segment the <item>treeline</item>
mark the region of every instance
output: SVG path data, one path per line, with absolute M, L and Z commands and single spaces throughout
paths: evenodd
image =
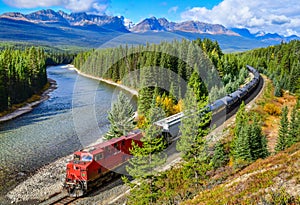
M 57 46 L 59 47 L 53 47 L 45 45 L 40 45 L 31 43 L 21 42 L 0 42 L 0 52 L 8 49 L 15 50 L 25 51 L 26 49 L 30 49 L 31 47 L 35 47 L 35 49 L 39 49 L 44 51 L 46 58 L 46 64 L 47 66 L 63 64 L 68 64 L 72 63 L 77 53 L 84 51 L 82 50 L 87 50 L 87 48 L 75 47 L 63 47 Z
M 75 52 L 69 52 L 63 51 L 49 50 L 51 51 L 47 51 L 46 54 L 47 58 L 46 59 L 46 65 L 48 66 L 64 64 L 71 64 L 76 56 L 78 54 Z
M 19 50 L 15 50 L 8 48 L 0 52 L 0 111 L 8 110 L 13 105 L 24 101 L 42 89 L 47 82 L 46 65 L 46 57 L 45 52 L 41 49 L 32 48 L 27 48 L 23 51 Z
M 178 103 L 178 100 L 184 97 L 186 90 L 186 84 L 189 84 L 197 94 L 197 99 L 203 99 L 207 100 L 208 91 L 212 90 L 213 92 L 210 96 L 215 99 L 220 96 L 237 88 L 244 79 L 238 80 L 240 75 L 244 78 L 247 73 L 244 69 L 242 76 L 240 73 L 241 67 L 238 66 L 235 55 L 225 56 L 222 52 L 217 42 L 213 42 L 208 39 L 191 41 L 185 40 L 180 41 L 164 42 L 157 44 L 150 44 L 135 46 L 129 46 L 127 45 L 114 48 L 110 48 L 79 53 L 74 60 L 74 65 L 83 72 L 95 76 L 115 81 L 139 90 L 139 105 L 138 109 L 140 114 L 145 114 L 150 108 L 154 93 L 155 87 L 158 87 L 158 94 L 163 97 L 163 101 L 173 100 L 172 105 Z M 224 81 L 226 86 L 222 88 Z
M 288 90 L 291 92 L 300 95 L 300 61 L 299 57 L 300 47 L 300 40 L 295 40 L 288 43 L 281 43 L 280 45 L 270 46 L 266 48 L 261 48 L 245 52 L 237 55 L 240 60 L 246 63 L 255 67 L 262 73 L 266 74 L 273 82 L 276 88 L 275 91 L 276 96 L 280 96 L 282 89 Z

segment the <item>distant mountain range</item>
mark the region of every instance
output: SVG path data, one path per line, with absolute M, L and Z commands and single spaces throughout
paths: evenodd
M 222 48 L 229 51 L 236 50 L 245 50 L 279 43 L 283 41 L 289 41 L 295 39 L 300 39 L 298 36 L 283 37 L 278 34 L 261 33 L 251 34 L 248 29 L 230 28 L 226 28 L 222 25 L 216 24 L 210 24 L 197 21 L 171 22 L 164 18 L 157 18 L 155 17 L 147 18 L 135 25 L 125 26 L 124 21 L 124 17 L 101 15 L 97 15 L 84 13 L 74 13 L 68 14 L 62 11 L 56 12 L 50 9 L 46 10 L 42 10 L 28 14 L 13 12 L 5 13 L 0 16 L 0 40 L 9 41 L 27 41 L 55 45 L 72 45 L 90 47 L 98 47 L 113 40 L 116 43 L 126 43 L 130 44 L 145 43 L 145 41 L 154 42 L 158 42 L 164 40 L 168 40 L 184 38 L 192 39 L 199 38 L 210 38 L 219 42 Z

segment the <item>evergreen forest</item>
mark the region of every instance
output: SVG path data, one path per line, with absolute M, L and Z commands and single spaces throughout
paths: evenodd
M 207 39 L 190 41 L 182 39 L 182 41 L 162 42 L 159 44 L 150 44 L 135 46 L 121 46 L 114 48 L 109 48 L 79 53 L 74 60 L 74 64 L 81 72 L 102 78 L 109 79 L 135 89 L 139 90 L 138 111 L 140 116 L 146 116 L 149 109 L 150 109 L 153 96 L 157 97 L 157 102 L 164 110 L 167 116 L 174 114 L 180 111 L 176 106 L 185 95 L 187 85 L 192 87 L 198 101 L 212 101 L 237 89 L 244 81 L 248 75 L 248 71 L 238 64 L 236 56 L 223 54 L 218 43 Z
M 14 104 L 18 104 L 24 102 L 34 94 L 39 93 L 47 83 L 47 78 L 46 67 L 50 65 L 66 64 L 72 62 L 77 52 L 68 52 L 51 48 L 39 46 L 34 46 L 20 45 L 15 48 L 10 44 L 8 44 L 1 48 L 0 55 L 0 112 L 11 109 Z
M 282 96 L 282 89 L 287 90 L 295 94 L 300 95 L 300 59 L 299 55 L 300 49 L 300 41 L 295 40 L 288 43 L 283 42 L 279 45 L 270 46 L 265 48 L 260 48 L 252 50 L 242 53 L 236 55 L 239 60 L 244 63 L 251 65 L 256 68 L 262 73 L 267 75 L 273 82 L 275 86 L 276 96 Z
M 20 103 L 24 101 L 42 89 L 47 82 L 46 66 L 45 61 L 46 59 L 44 51 L 41 49 L 37 49 L 32 47 L 23 51 L 19 50 L 5 49 L 0 54 L 0 112 L 8 109 L 14 104 Z

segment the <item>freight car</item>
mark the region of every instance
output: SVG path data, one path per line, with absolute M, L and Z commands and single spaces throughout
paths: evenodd
M 115 138 L 107 141 L 84 149 L 76 152 L 74 154 L 73 160 L 67 164 L 66 177 L 64 187 L 68 192 L 70 196 L 77 197 L 82 196 L 96 186 L 111 179 L 116 173 L 120 173 L 117 169 L 121 168 L 123 164 L 127 162 L 131 158 L 130 150 L 132 147 L 132 141 L 139 145 L 138 146 L 142 147 L 141 137 L 142 139 L 142 133 L 138 130 L 134 130 L 126 136 L 123 136 L 119 138 Z M 222 115 L 230 112 L 240 104 L 241 102 L 249 97 L 257 87 L 261 79 L 259 72 L 252 67 L 247 65 L 248 70 L 254 75 L 251 81 L 243 87 L 228 95 L 206 106 L 202 112 L 212 112 L 213 117 L 217 118 Z M 178 137 L 179 127 L 182 117 L 184 117 L 182 112 L 155 122 L 156 125 L 162 127 L 162 134 L 169 143 L 173 141 Z
M 248 65 L 247 66 L 248 69 L 254 76 L 251 81 L 244 86 L 245 87 L 240 88 L 234 92 L 222 98 L 217 100 L 208 106 L 209 106 L 209 110 L 213 112 L 213 114 L 219 113 L 220 112 L 224 110 L 226 110 L 226 114 L 227 114 L 232 111 L 235 107 L 241 103 L 241 101 L 246 100 L 253 92 L 257 87 L 259 85 L 260 79 L 260 75 L 258 71 L 252 67 Z

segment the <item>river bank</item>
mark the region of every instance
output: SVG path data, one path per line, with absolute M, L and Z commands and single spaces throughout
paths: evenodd
M 69 64 L 66 68 L 68 68 L 68 69 L 76 71 L 79 75 L 92 79 L 100 81 L 117 87 L 130 93 L 135 96 L 138 96 L 138 91 L 132 88 L 130 88 L 124 85 L 120 84 L 117 83 L 110 80 L 105 79 L 98 77 L 93 76 L 88 74 L 86 74 L 82 72 L 73 65 Z
M 56 89 L 57 88 L 57 84 L 55 80 L 51 79 L 48 79 L 49 84 L 50 84 L 48 88 L 40 95 L 40 99 L 36 101 L 30 102 L 25 103 L 25 105 L 19 108 L 18 108 L 10 113 L 0 117 L 0 123 L 3 122 L 5 122 L 16 118 L 31 111 L 32 111 L 33 108 L 48 99 L 49 99 L 49 93 Z

